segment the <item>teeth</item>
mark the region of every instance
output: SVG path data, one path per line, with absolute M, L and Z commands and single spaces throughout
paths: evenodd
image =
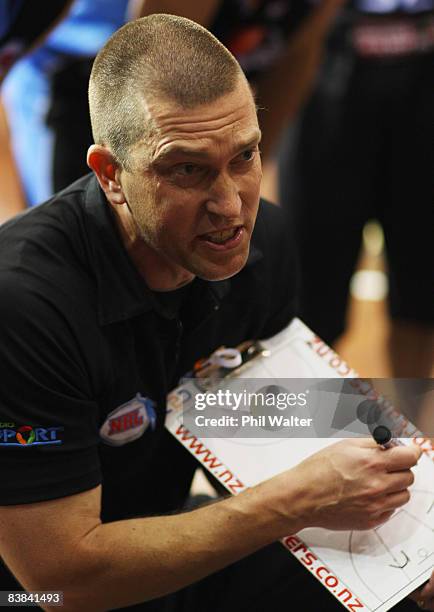
M 219 232 L 215 232 L 212 234 L 208 234 L 206 235 L 206 239 L 212 242 L 217 244 L 222 243 L 235 236 L 236 233 L 238 228 L 234 228 L 229 230 Z

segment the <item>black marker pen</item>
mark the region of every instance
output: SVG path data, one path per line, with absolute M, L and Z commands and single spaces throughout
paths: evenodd
M 376 443 L 386 450 L 395 446 L 404 445 L 398 438 L 393 438 L 391 430 L 387 426 L 378 425 L 374 430 L 372 434 Z

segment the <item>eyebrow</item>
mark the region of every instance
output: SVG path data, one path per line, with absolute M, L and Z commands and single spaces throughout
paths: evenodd
M 151 164 L 158 164 L 162 162 L 167 158 L 178 156 L 186 156 L 190 158 L 201 159 L 210 159 L 212 156 L 205 150 L 196 149 L 174 145 L 166 148 L 153 159 L 152 158 Z M 262 135 L 260 129 L 253 137 L 252 137 L 243 142 L 241 142 L 236 146 L 235 151 L 240 152 L 250 147 L 251 146 L 259 144 Z

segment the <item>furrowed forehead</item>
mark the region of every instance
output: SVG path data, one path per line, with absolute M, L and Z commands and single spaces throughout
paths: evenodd
M 143 137 L 132 146 L 131 152 L 141 157 L 147 153 L 149 161 L 158 158 L 162 160 L 170 156 L 187 154 L 199 157 L 206 156 L 210 146 L 224 144 L 239 149 L 259 142 L 260 134 L 254 101 L 250 90 L 243 82 L 239 82 L 237 87 L 231 92 L 220 97 L 214 102 L 189 108 L 182 107 L 174 100 L 154 96 L 142 100 L 142 115 L 148 127 L 143 133 Z
M 200 140 L 196 143 L 175 142 L 165 146 L 157 152 L 153 158 L 153 163 L 163 163 L 169 160 L 180 157 L 187 157 L 190 159 L 207 160 L 213 157 L 209 146 L 204 145 Z M 236 137 L 231 143 L 231 150 L 234 155 L 241 151 L 258 145 L 261 138 L 260 128 L 256 128 Z

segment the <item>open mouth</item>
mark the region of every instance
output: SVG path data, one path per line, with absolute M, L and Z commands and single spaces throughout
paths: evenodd
M 200 239 L 206 240 L 215 244 L 224 244 L 229 241 L 233 239 L 237 235 L 240 230 L 240 225 L 232 228 L 220 231 L 202 235 Z

